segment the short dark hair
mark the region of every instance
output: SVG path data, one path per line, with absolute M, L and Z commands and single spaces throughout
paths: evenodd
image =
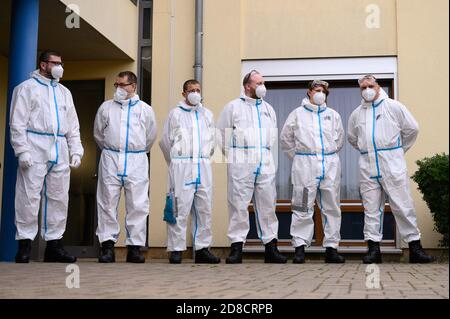
M 186 81 L 185 81 L 183 85 L 183 92 L 186 92 L 188 88 L 189 85 L 196 85 L 196 84 L 200 85 L 200 82 L 194 79 L 190 79 Z
M 123 77 L 127 77 L 128 82 L 132 84 L 137 84 L 137 77 L 133 72 L 129 71 L 123 71 L 118 74 L 118 77 L 123 78 Z
M 39 63 L 43 62 L 47 62 L 49 60 L 50 56 L 54 56 L 61 57 L 61 54 L 59 52 L 52 50 L 46 50 L 42 52 L 39 57 Z
M 255 74 L 259 74 L 261 73 L 256 70 L 253 70 L 251 71 L 244 76 L 243 81 L 243 86 L 244 86 L 250 82 L 251 80 L 251 76 Z

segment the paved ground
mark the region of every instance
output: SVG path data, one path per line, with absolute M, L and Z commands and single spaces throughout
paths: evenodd
M 366 267 L 359 262 L 351 261 L 342 265 L 330 265 L 319 262 L 312 262 L 301 265 L 288 264 L 284 265 L 275 265 L 265 264 L 260 261 L 248 261 L 240 265 L 197 265 L 188 260 L 180 265 L 170 265 L 164 260 L 153 260 L 144 264 L 136 264 L 119 263 L 106 265 L 97 263 L 93 260 L 84 260 L 77 263 L 80 275 L 79 288 L 67 289 L 66 282 L 70 285 L 76 284 L 72 277 L 74 272 L 66 272 L 66 264 L 47 264 L 36 262 L 28 264 L 0 263 L 0 298 L 161 298 L 165 299 L 176 298 L 268 298 L 313 298 L 317 299 L 330 298 L 449 298 L 449 263 L 425 265 L 412 265 L 404 263 L 387 263 L 379 265 L 379 288 L 377 288 L 376 269 Z

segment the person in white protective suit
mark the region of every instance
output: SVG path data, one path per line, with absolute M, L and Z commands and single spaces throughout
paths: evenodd
M 118 206 L 122 187 L 125 191 L 126 211 L 126 217 L 125 221 L 127 253 L 126 262 L 143 263 L 145 259 L 139 248 L 145 245 L 147 236 L 147 219 L 149 212 L 149 193 L 148 154 L 156 138 L 157 130 L 154 112 L 151 106 L 140 100 L 136 93 L 137 79 L 135 74 L 129 71 L 119 72 L 114 85 L 116 89 L 113 100 L 105 101 L 100 107 L 95 118 L 94 131 L 94 137 L 99 147 L 102 151 L 98 171 L 97 203 L 98 225 L 96 233 L 101 244 L 99 262 L 104 263 L 115 262 L 114 245 L 118 240 L 120 229 L 118 218 Z
M 41 235 L 47 243 L 43 262 L 76 262 L 76 257 L 70 255 L 63 249 L 62 238 L 65 231 L 67 218 L 70 180 L 70 167 L 75 168 L 80 167 L 83 149 L 80 139 L 79 124 L 71 93 L 67 88 L 60 84 L 59 80 L 63 74 L 61 55 L 54 51 L 44 51 L 39 58 L 39 69 L 31 73 L 31 78 L 21 83 L 14 89 L 11 104 L 10 123 L 11 143 L 15 153 L 19 160 L 15 193 L 15 211 L 16 239 L 19 243 L 19 247 L 16 257 L 16 263 L 29 263 L 31 244 L 38 232 L 38 224 L 39 208 L 41 203 Z
M 162 139 L 160 141 L 160 147 L 169 166 L 169 192 L 173 193 L 176 200 L 174 204 L 176 217 L 173 222 L 167 221 L 167 230 L 168 236 L 167 249 L 170 253 L 169 263 L 179 264 L 182 260 L 182 251 L 186 251 L 186 228 L 189 215 L 191 214 L 191 228 L 193 245 L 195 252 L 195 263 L 220 263 L 220 258 L 213 255 L 209 250 L 212 243 L 211 215 L 212 201 L 212 178 L 211 159 L 215 146 L 215 128 L 212 112 L 202 105 L 201 89 L 199 81 L 189 80 L 184 83 L 182 95 L 185 99 L 180 101 L 176 107 L 171 110 L 164 126 Z
M 226 262 L 231 264 L 242 263 L 242 250 L 249 231 L 249 220 L 248 207 L 252 200 L 255 215 L 258 235 L 265 247 L 265 263 L 286 263 L 287 258 L 279 253 L 277 246 L 278 220 L 275 213 L 276 203 L 276 186 L 275 182 L 276 168 L 273 151 L 278 136 L 276 115 L 271 105 L 263 100 L 266 93 L 263 76 L 258 72 L 254 70 L 244 77 L 243 82 L 244 94 L 226 105 L 220 116 L 217 126 L 221 134 L 220 140 L 222 151 L 226 156 L 228 165 L 228 202 L 229 218 L 228 237 L 231 243 L 231 250 Z
M 346 260 L 337 253 L 340 239 L 341 216 L 340 203 L 340 188 L 341 166 L 338 154 L 344 143 L 344 132 L 340 115 L 334 110 L 327 106 L 326 101 L 329 94 L 329 85 L 326 81 L 315 80 L 310 83 L 306 98 L 304 98 L 300 106 L 290 113 L 280 135 L 281 147 L 293 161 L 292 170 L 292 185 L 293 183 L 291 233 L 293 245 L 295 249 L 294 263 L 305 263 L 305 248 L 311 245 L 314 232 L 314 204 L 316 199 L 322 214 L 322 223 L 324 231 L 324 238 L 323 245 L 326 249 L 325 262 L 330 263 L 342 263 Z
M 398 231 L 402 239 L 409 244 L 411 263 L 426 263 L 431 262 L 435 259 L 423 251 L 420 241 L 421 234 L 417 226 L 416 214 L 409 188 L 409 181 L 406 162 L 404 155 L 413 145 L 418 135 L 418 124 L 411 114 L 403 104 L 388 97 L 386 93 L 379 85 L 376 78 L 370 74 L 358 80 L 363 99 L 360 105 L 351 114 L 348 125 L 348 142 L 360 152 L 360 190 L 365 211 L 364 237 L 368 244 L 368 254 L 363 258 L 363 263 L 381 263 L 380 243 L 382 239 L 383 219 L 384 208 L 387 196 L 395 219 Z

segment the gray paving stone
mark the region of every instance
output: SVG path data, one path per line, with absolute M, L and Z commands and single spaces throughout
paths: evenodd
M 252 299 L 256 298 L 271 299 L 370 299 L 375 298 L 394 299 L 403 298 L 420 299 L 449 298 L 449 270 L 448 263 L 424 265 L 416 265 L 393 263 L 385 263 L 379 266 L 380 289 L 366 289 L 366 266 L 358 263 L 348 263 L 341 265 L 330 265 L 319 262 L 310 262 L 300 265 L 277 265 L 265 264 L 259 261 L 244 262 L 240 265 L 196 265 L 187 259 L 180 265 L 171 265 L 164 261 L 153 260 L 144 264 L 138 265 L 123 263 L 107 264 L 99 264 L 91 260 L 82 260 L 77 263 L 80 273 L 80 288 L 69 289 L 66 285 L 66 280 L 70 273 L 66 271 L 66 265 L 33 262 L 25 265 L 10 263 L 0 263 L 0 298 L 14 299 L 19 298 L 61 298 L 65 299 L 88 298 L 196 298 L 200 299 L 213 298 Z

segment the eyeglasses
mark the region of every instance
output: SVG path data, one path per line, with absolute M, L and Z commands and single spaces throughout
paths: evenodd
M 46 63 L 51 63 L 55 65 L 59 65 L 63 67 L 64 67 L 64 63 L 59 61 L 43 61 Z
M 115 88 L 120 87 L 122 88 L 133 84 L 134 83 L 114 83 L 114 86 Z

